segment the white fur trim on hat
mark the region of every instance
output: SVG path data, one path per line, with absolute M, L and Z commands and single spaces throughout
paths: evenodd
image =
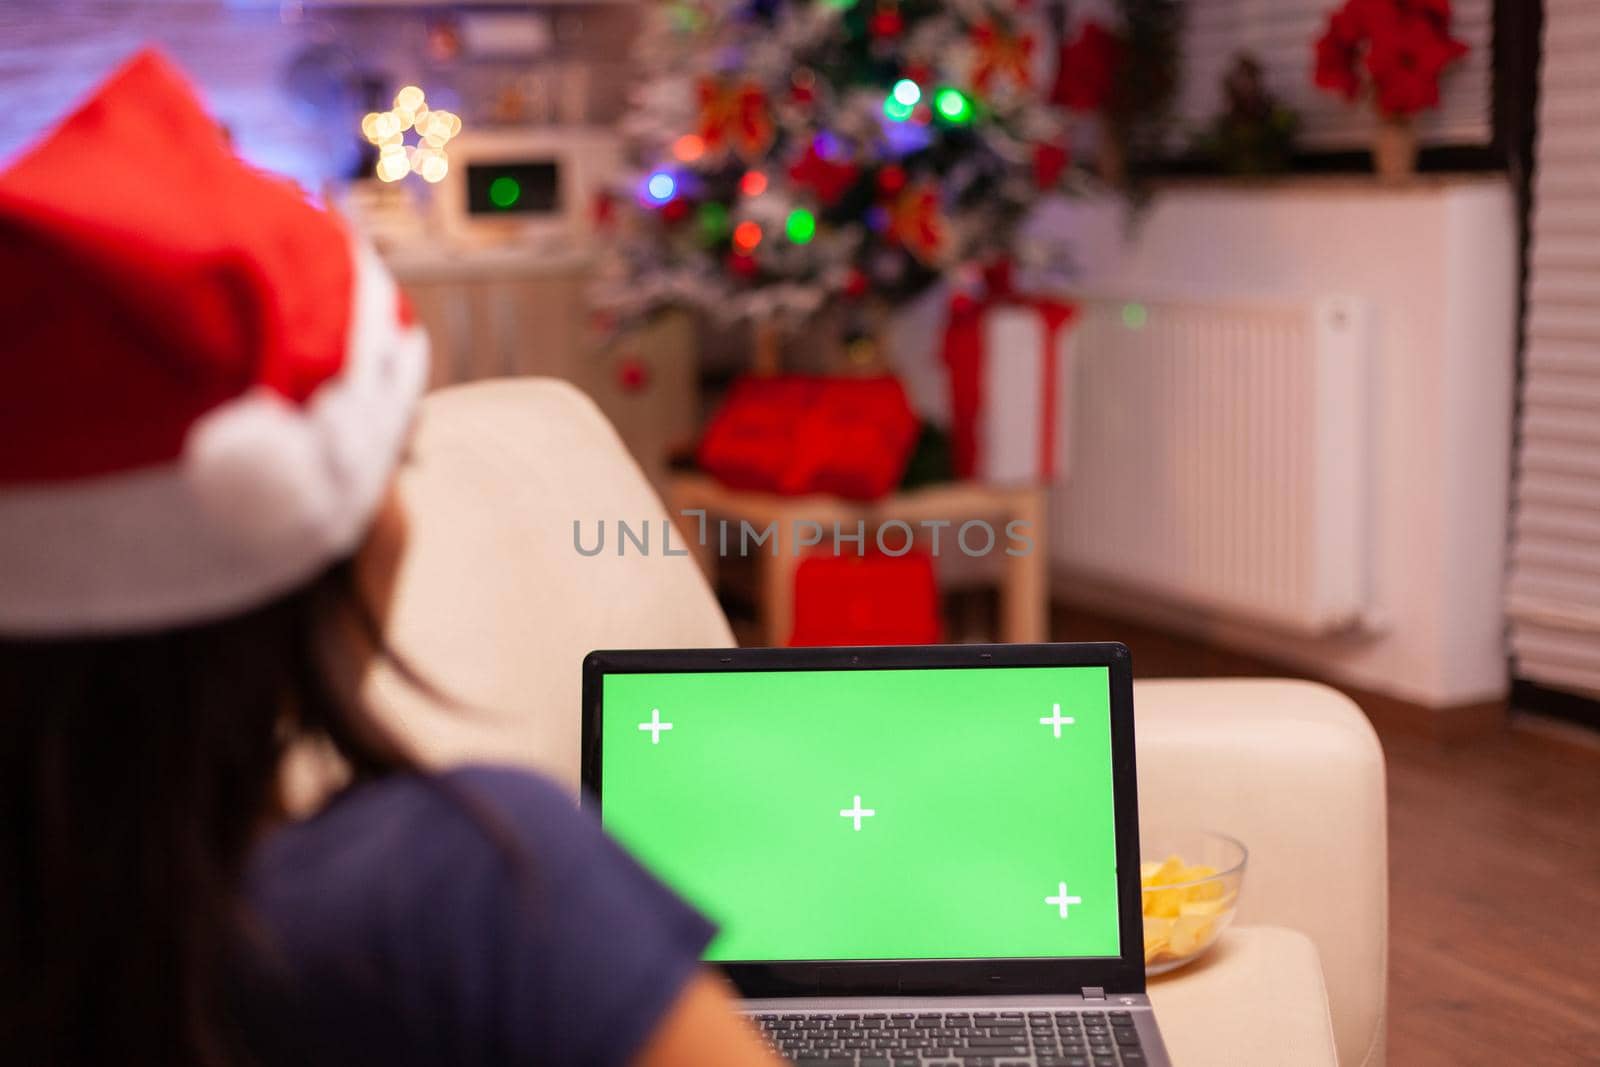
M 208 621 L 253 607 L 295 587 L 354 550 L 389 485 L 427 376 L 428 343 L 420 327 L 399 323 L 396 285 L 373 251 L 357 241 L 353 250 L 355 288 L 345 367 L 299 406 L 258 387 L 205 413 L 189 431 L 182 456 L 167 466 L 55 485 L 0 491 L 0 634 L 46 637 L 152 629 Z

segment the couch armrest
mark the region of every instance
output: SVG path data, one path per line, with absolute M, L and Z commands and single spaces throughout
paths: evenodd
M 1219 679 L 1140 682 L 1135 688 L 1141 824 L 1205 827 L 1237 836 L 1251 850 L 1237 921 L 1288 927 L 1309 935 L 1320 955 L 1340 1058 L 1346 1064 L 1376 1067 L 1383 1062 L 1387 967 L 1387 844 L 1384 758 L 1376 736 L 1359 707 L 1329 687 L 1301 681 Z
M 1335 1067 L 1337 1060 L 1324 977 L 1315 946 L 1305 934 L 1280 927 L 1231 926 L 1215 947 L 1197 962 L 1150 981 L 1148 991 L 1171 1061 L 1180 1067 L 1236 1067 L 1240 1065 L 1286 1065 L 1290 1067 Z

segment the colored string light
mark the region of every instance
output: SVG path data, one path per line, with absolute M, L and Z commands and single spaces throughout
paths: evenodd
M 938 89 L 934 95 L 934 108 L 945 121 L 953 125 L 964 125 L 970 122 L 973 116 L 973 108 L 971 100 L 959 90 L 949 87 Z
M 788 215 L 786 222 L 786 234 L 793 243 L 801 245 L 809 243 L 815 235 L 816 229 L 816 221 L 814 216 L 810 211 L 803 208 L 797 208 Z
M 740 192 L 747 197 L 753 198 L 762 195 L 768 187 L 768 179 L 762 171 L 752 170 L 746 172 L 742 177 L 739 184 Z
M 657 171 L 650 176 L 647 182 L 646 191 L 649 198 L 659 204 L 663 204 L 671 200 L 676 192 L 677 184 L 674 178 L 665 171 Z
M 673 144 L 672 150 L 675 157 L 682 162 L 693 162 L 701 158 L 705 152 L 705 142 L 700 136 L 693 134 L 687 134 L 678 138 Z
M 761 242 L 763 235 L 761 227 L 753 221 L 746 220 L 735 227 L 733 234 L 733 241 L 735 246 L 744 253 L 750 252 Z

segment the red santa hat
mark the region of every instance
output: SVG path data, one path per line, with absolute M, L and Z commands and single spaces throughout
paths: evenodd
M 255 606 L 305 581 L 356 547 L 389 483 L 426 378 L 427 344 L 384 266 L 331 215 L 311 205 L 293 185 L 242 164 L 181 76 L 157 55 L 144 52 L 115 74 L 47 139 L 0 175 L 0 635 L 47 636 L 131 631 L 205 621 Z

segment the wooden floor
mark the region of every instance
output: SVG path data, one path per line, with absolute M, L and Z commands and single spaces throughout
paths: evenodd
M 1397 725 L 1392 714 L 1374 717 L 1388 760 L 1391 885 L 1391 963 L 1389 987 L 1389 1063 L 1398 1067 L 1469 1067 L 1505 1064 L 1555 1066 L 1600 1064 L 1600 740 L 1513 715 L 1509 726 L 1475 739 L 1443 742 Z M 1057 640 L 1115 639 L 1130 645 L 1138 677 L 1295 675 L 1279 666 L 1101 617 L 1058 610 L 1052 630 Z

